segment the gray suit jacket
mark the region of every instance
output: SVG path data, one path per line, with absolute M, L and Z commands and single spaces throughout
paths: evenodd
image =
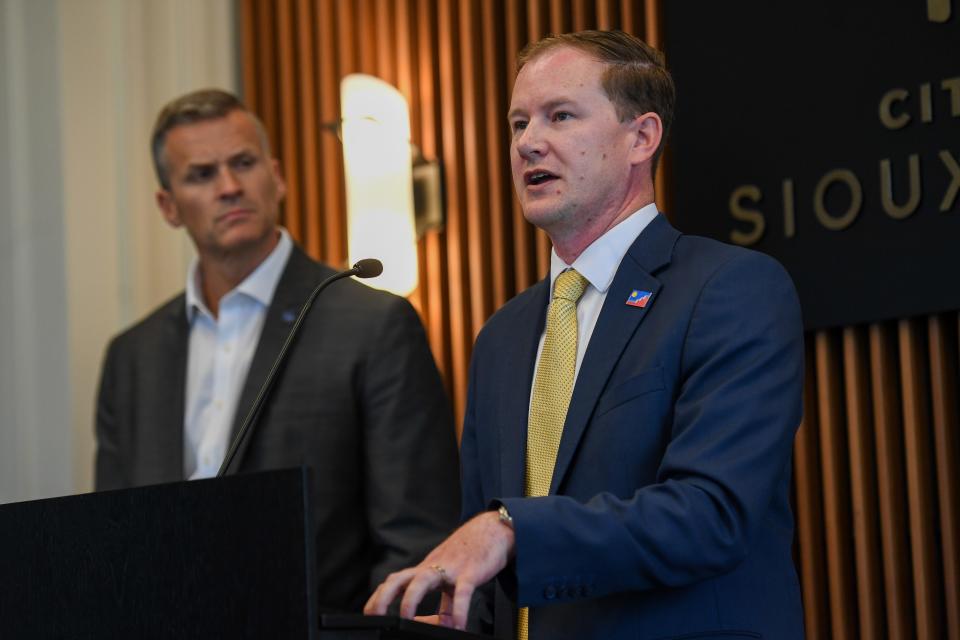
M 417 314 L 406 300 L 346 279 L 333 284 L 319 296 L 291 350 L 256 429 L 231 468 L 240 473 L 305 465 L 312 469 L 312 523 L 318 542 L 317 571 L 321 610 L 359 610 L 371 590 L 390 572 L 419 561 L 456 523 L 459 506 L 456 442 L 449 405 Z M 96 488 L 100 490 L 183 480 L 183 423 L 189 330 L 183 293 L 113 340 L 105 357 L 96 416 Z M 311 260 L 295 247 L 274 294 L 237 409 L 234 434 L 248 411 L 301 306 L 315 285 L 335 271 Z

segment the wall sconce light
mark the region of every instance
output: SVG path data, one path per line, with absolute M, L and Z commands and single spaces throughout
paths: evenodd
M 388 83 L 369 75 L 351 73 L 341 81 L 341 132 L 345 168 L 348 229 L 348 259 L 351 264 L 360 258 L 373 257 L 381 260 L 384 266 L 383 274 L 365 282 L 405 297 L 416 288 L 418 283 L 417 238 L 426 229 L 442 223 L 439 163 L 425 161 L 411 143 L 408 105 L 402 94 Z M 415 217 L 415 204 L 420 211 L 419 224 Z

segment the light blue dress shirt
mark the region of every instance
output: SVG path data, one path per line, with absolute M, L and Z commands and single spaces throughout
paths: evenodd
M 198 262 L 195 258 L 189 269 L 185 294 L 187 316 L 190 324 L 184 422 L 184 477 L 191 479 L 206 478 L 215 476 L 226 454 L 239 399 L 263 328 L 266 313 L 292 250 L 292 242 L 287 231 L 280 228 L 280 240 L 268 257 L 243 281 L 220 300 L 218 316 L 214 317 L 204 302 L 200 288 Z

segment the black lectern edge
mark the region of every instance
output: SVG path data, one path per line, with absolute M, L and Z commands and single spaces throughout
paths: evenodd
M 350 629 L 379 629 L 383 631 L 398 633 L 398 637 L 404 638 L 408 637 L 441 640 L 489 640 L 489 637 L 467 632 L 451 630 L 446 628 L 393 616 L 366 616 L 361 614 L 339 613 L 327 613 L 321 615 L 321 630 Z
M 310 558 L 315 542 L 308 513 L 308 470 L 299 468 L 233 475 L 229 478 L 171 482 L 0 505 L 0 638 L 191 637 L 318 637 L 317 597 Z

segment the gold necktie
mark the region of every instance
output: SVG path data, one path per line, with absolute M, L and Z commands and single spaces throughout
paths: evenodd
M 578 327 L 576 311 L 578 301 L 585 291 L 587 280 L 575 270 L 570 269 L 560 274 L 555 282 L 553 298 L 547 312 L 546 333 L 533 387 L 528 425 L 524 491 L 526 496 L 546 496 L 549 491 L 564 424 L 574 384 L 577 350 Z M 528 638 L 528 608 L 521 608 L 518 613 L 517 639 L 524 640 Z

